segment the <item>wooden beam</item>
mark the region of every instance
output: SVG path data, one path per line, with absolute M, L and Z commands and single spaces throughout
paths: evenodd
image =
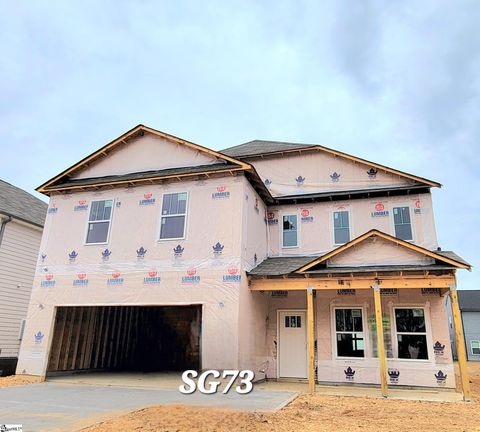
M 382 310 L 380 287 L 378 284 L 372 286 L 374 293 L 375 317 L 377 337 L 377 353 L 379 361 L 379 367 L 381 388 L 382 396 L 387 397 L 388 395 L 387 372 L 387 366 L 385 349 Z
M 459 307 L 457 290 L 455 284 L 451 284 L 449 293 L 451 301 L 453 321 L 454 324 L 455 338 L 460 376 L 462 387 L 463 397 L 465 401 L 471 401 L 471 392 L 468 373 L 466 352 L 462 321 Z
M 392 278 L 383 277 L 378 279 L 360 279 L 356 278 L 334 279 L 333 278 L 327 279 L 312 278 L 306 279 L 302 278 L 288 279 L 250 279 L 249 283 L 251 291 L 275 291 L 279 290 L 294 291 L 299 290 L 303 291 L 310 287 L 316 290 L 356 289 L 370 289 L 373 285 L 377 284 L 384 288 L 412 289 L 429 288 L 448 288 L 455 280 L 454 276 L 449 275 L 445 276 L 430 276 L 426 278 L 421 277 L 415 278 L 400 278 L 396 277 Z
M 307 288 L 307 328 L 308 350 L 308 375 L 309 389 L 310 393 L 315 393 L 315 363 L 314 340 L 314 311 L 313 292 L 313 288 Z

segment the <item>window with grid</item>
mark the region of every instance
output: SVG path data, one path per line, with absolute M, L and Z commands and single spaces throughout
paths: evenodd
M 395 308 L 395 322 L 397 338 L 398 358 L 407 359 L 419 359 L 428 360 L 427 338 L 425 320 L 425 314 L 424 309 L 418 308 Z
M 87 244 L 106 243 L 108 239 L 109 230 L 112 216 L 113 200 L 100 200 L 96 201 L 92 201 L 91 206 L 88 223 L 88 226 L 86 242 Z
M 294 247 L 298 246 L 298 232 L 297 219 L 297 215 L 284 215 L 283 218 L 283 228 L 282 226 L 283 232 L 282 242 L 283 247 Z
M 356 308 L 349 308 L 347 309 L 335 309 L 335 326 L 336 338 L 337 356 L 342 357 L 365 357 L 365 345 L 363 329 L 362 309 Z
M 470 344 L 471 344 L 471 349 L 472 355 L 480 355 L 480 341 L 478 340 L 472 340 Z
M 339 211 L 334 213 L 334 238 L 335 244 L 341 244 L 348 243 L 350 240 L 349 217 L 349 211 Z
M 395 236 L 400 239 L 405 240 L 413 240 L 410 214 L 409 207 L 394 207 L 393 210 L 395 230 Z
M 183 239 L 185 236 L 185 229 L 187 206 L 187 193 L 170 193 L 163 196 L 161 221 L 160 238 L 161 240 L 170 239 Z

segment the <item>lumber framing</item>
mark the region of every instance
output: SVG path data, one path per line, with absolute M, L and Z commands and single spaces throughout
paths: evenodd
M 387 365 L 385 348 L 383 322 L 381 297 L 380 286 L 376 284 L 372 287 L 374 294 L 375 320 L 376 325 L 377 341 L 377 351 L 379 362 L 380 381 L 381 387 L 382 396 L 387 397 L 388 395 L 387 370 Z
M 308 374 L 309 392 L 314 394 L 315 390 L 315 340 L 314 333 L 315 335 L 314 326 L 314 311 L 313 288 L 307 288 L 307 329 L 308 351 Z

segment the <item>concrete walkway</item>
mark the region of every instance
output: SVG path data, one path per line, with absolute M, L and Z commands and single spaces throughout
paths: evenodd
M 166 404 L 205 405 L 251 411 L 266 411 L 280 409 L 297 396 L 297 392 L 289 391 L 254 390 L 249 395 L 239 395 L 234 390 L 225 395 L 221 393 L 206 395 L 197 392 L 191 395 L 183 395 L 176 389 L 141 387 L 129 387 L 98 385 L 69 384 L 58 382 L 46 382 L 44 383 L 0 389 L 0 424 L 23 424 L 23 432 L 56 431 L 74 431 L 115 416 L 148 406 Z

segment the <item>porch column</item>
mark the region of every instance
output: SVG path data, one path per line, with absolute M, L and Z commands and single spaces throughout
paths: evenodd
M 380 370 L 380 379 L 382 396 L 387 397 L 388 395 L 387 372 L 387 366 L 384 339 L 383 322 L 382 311 L 381 298 L 380 287 L 377 283 L 372 286 L 374 293 L 375 317 L 376 322 L 377 338 L 377 350 L 379 362 Z
M 308 350 L 308 377 L 309 389 L 310 393 L 315 393 L 315 365 L 314 342 L 314 311 L 313 292 L 313 288 L 308 287 L 307 290 L 307 328 Z
M 456 285 L 450 285 L 449 295 L 451 300 L 452 312 L 453 320 L 454 324 L 455 338 L 460 376 L 462 385 L 463 399 L 467 401 L 471 400 L 471 393 L 467 365 L 467 361 L 464 336 L 462 321 L 458 301 L 458 296 L 456 288 Z

